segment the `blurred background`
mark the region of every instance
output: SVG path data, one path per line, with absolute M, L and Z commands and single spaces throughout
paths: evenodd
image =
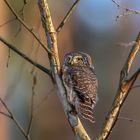
M 81 0 L 76 10 L 72 15 L 58 36 L 58 41 L 60 57 L 62 61 L 64 54 L 72 50 L 79 50 L 90 54 L 92 57 L 99 82 L 99 88 L 98 92 L 99 100 L 94 111 L 96 123 L 92 124 L 82 119 L 82 121 L 92 140 L 99 134 L 105 118 L 109 110 L 112 103 L 118 87 L 120 72 L 125 62 L 131 48 L 131 44 L 136 38 L 140 29 L 140 15 L 131 15 L 120 18 L 116 22 L 116 17 L 124 11 L 122 9 L 118 10 L 117 6 L 110 0 Z M 10 51 L 10 59 L 9 56 L 9 51 L 0 41 L 0 96 L 6 103 L 24 129 L 27 129 L 29 121 L 33 81 L 33 76 L 31 73 L 33 66 L 24 60 L 14 52 Z M 56 89 L 48 76 L 39 70 L 35 69 L 37 79 L 37 83 L 35 87 L 34 119 L 31 129 L 31 138 L 34 140 L 74 140 L 75 138 L 67 121 L 61 104 L 56 93 Z M 12 20 L 15 18 L 10 11 L 4 2 L 4 0 L 0 0 L 0 35 L 28 55 L 28 56 L 44 66 L 49 67 L 47 54 L 33 37 L 17 20 Z M 31 0 L 27 0 L 27 4 L 24 5 L 24 0 L 7 0 L 21 17 L 38 35 L 44 43 L 46 43 L 46 39 L 40 20 L 39 10 L 37 5 L 37 1 Z M 140 123 L 131 122 L 123 119 L 119 119 L 108 139 L 109 140 L 136 140 L 140 139 Z M 140 88 L 133 88 L 131 91 L 120 112 L 120 116 L 140 121 L 139 101 L 140 97 Z M 0 114 L 0 140 L 23 140 L 25 139 L 13 122 Z M 72 4 L 73 4 L 74 0 L 48 0 L 54 24 L 56 28 Z M 119 5 L 140 11 L 140 0 L 122 0 Z M 139 52 L 133 64 L 130 76 L 140 67 L 140 54 Z M 140 80 L 136 80 L 135 86 L 140 84 Z M 0 104 L 0 110 L 2 110 L 2 104 Z M 25 8 L 22 13 L 21 8 Z

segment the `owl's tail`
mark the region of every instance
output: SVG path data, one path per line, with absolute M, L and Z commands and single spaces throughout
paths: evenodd
M 92 124 L 93 122 L 94 124 L 95 120 L 93 116 L 93 105 L 92 101 L 88 98 L 86 98 L 84 102 L 80 102 L 77 109 L 79 114 L 85 119 L 89 120 Z

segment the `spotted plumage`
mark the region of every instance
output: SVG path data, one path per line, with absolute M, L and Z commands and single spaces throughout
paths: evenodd
M 97 99 L 97 87 L 98 85 L 96 77 L 90 56 L 88 54 L 80 52 L 71 52 L 65 55 L 62 70 L 62 78 L 65 86 L 67 90 L 67 97 L 70 104 L 74 107 L 75 111 L 79 114 L 84 118 L 89 120 L 90 122 L 94 122 L 93 111 L 93 109 L 96 103 Z

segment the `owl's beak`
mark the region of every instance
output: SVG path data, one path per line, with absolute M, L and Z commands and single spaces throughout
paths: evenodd
M 74 63 L 73 59 L 72 61 L 71 59 L 70 64 L 73 65 Z

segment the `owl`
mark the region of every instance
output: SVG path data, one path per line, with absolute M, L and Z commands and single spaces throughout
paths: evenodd
M 84 118 L 88 120 L 93 123 L 95 121 L 93 115 L 93 108 L 94 108 L 97 101 L 97 92 L 98 82 L 95 74 L 94 69 L 91 58 L 88 54 L 81 52 L 70 52 L 64 56 L 64 59 L 62 69 L 62 77 L 64 85 L 67 91 L 67 99 L 68 101 L 72 106 L 77 114 L 79 114 Z

